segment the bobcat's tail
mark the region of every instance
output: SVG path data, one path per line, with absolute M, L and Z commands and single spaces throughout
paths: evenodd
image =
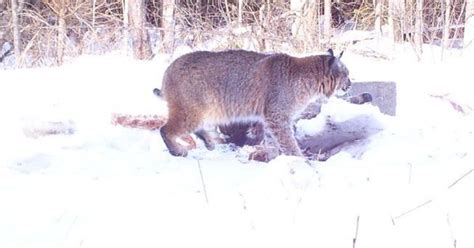
M 156 96 L 161 98 L 162 97 L 161 92 L 161 90 L 157 88 L 154 88 L 153 91 L 154 95 L 156 95 Z

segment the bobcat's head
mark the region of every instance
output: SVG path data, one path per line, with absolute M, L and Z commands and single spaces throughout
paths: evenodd
M 329 60 L 329 71 L 331 79 L 331 83 L 334 84 L 335 90 L 335 94 L 339 96 L 345 95 L 350 89 L 352 83 L 349 77 L 349 72 L 347 68 L 340 60 L 343 54 L 343 52 L 340 53 L 338 57 L 334 56 L 333 50 L 329 48 L 328 53 L 332 56 Z

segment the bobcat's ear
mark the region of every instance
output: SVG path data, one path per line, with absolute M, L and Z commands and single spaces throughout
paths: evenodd
M 342 56 L 344 52 L 344 50 L 342 51 L 341 52 L 338 57 L 340 59 Z
M 330 57 L 328 63 L 330 68 L 332 68 L 335 64 L 337 58 L 335 56 L 331 56 L 333 57 Z
M 327 53 L 332 56 L 334 56 L 334 53 L 332 49 L 331 48 L 327 50 Z

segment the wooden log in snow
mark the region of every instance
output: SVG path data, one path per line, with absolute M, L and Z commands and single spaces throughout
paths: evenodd
M 23 128 L 23 132 L 26 137 L 31 138 L 37 138 L 45 136 L 56 135 L 71 135 L 75 133 L 76 129 L 74 121 L 70 120 L 64 121 L 46 121 L 30 122 L 25 126 Z
M 114 125 L 118 125 L 131 128 L 137 128 L 141 129 L 154 130 L 158 129 L 163 126 L 166 122 L 167 118 L 163 116 L 153 115 L 132 115 L 113 113 L 111 119 L 111 123 Z
M 166 122 L 167 118 L 163 116 L 153 115 L 132 115 L 120 114 L 116 113 L 112 115 L 111 122 L 113 125 L 117 125 L 130 128 L 135 128 L 149 130 L 157 130 L 163 126 Z M 189 134 L 181 138 L 186 144 L 186 149 L 193 149 L 197 146 L 195 141 Z

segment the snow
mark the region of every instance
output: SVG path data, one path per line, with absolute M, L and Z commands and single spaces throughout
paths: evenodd
M 361 105 L 349 104 L 348 102 L 338 98 L 330 98 L 327 104 L 321 106 L 321 112 L 319 113 L 317 118 L 300 120 L 296 125 L 297 130 L 296 135 L 300 137 L 307 135 L 314 135 L 322 131 L 328 121 L 335 123 L 340 123 L 351 120 L 357 117 L 363 121 L 353 121 L 357 126 L 354 127 L 355 130 L 362 130 L 363 128 L 370 129 L 383 129 L 385 125 L 381 122 L 387 121 L 388 117 L 381 113 L 376 106 L 368 104 Z M 376 122 L 368 122 L 371 120 L 376 120 Z
M 453 56 L 443 62 L 427 60 L 420 64 L 404 57 L 390 61 L 365 58 L 347 51 L 343 57 L 355 81 L 386 80 L 398 82 L 397 117 L 386 116 L 370 105 L 351 105 L 336 99 L 323 106 L 321 114 L 315 119 L 298 123 L 298 134 L 310 134 L 319 131 L 326 118 L 341 122 L 362 114 L 377 122 L 369 123 L 359 122 L 360 127 L 377 127 L 383 130 L 356 144 L 348 147 L 325 162 L 309 162 L 297 157 L 280 156 L 267 164 L 248 160 L 249 147 L 234 151 L 225 145 L 208 152 L 202 143 L 185 158 L 172 157 L 167 151 L 158 132 L 113 126 L 109 120 L 113 113 L 138 114 L 166 114 L 166 104 L 153 96 L 152 89 L 160 86 L 162 74 L 172 57 L 158 54 L 152 61 L 141 62 L 116 54 L 80 57 L 61 67 L 0 71 L 0 113 L 2 117 L 0 148 L 0 247 L 223 247 L 352 247 L 354 242 L 356 247 L 474 247 L 474 204 L 472 200 L 474 185 L 474 144 L 472 111 L 465 114 L 456 111 L 449 103 L 430 95 L 444 95 L 464 106 L 474 106 L 470 84 L 470 58 Z M 27 136 L 28 132 L 50 122 L 73 123 L 74 133 L 35 137 Z

